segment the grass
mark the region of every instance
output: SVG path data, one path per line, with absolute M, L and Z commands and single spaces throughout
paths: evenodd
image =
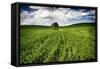
M 53 62 L 72 61 L 78 61 L 85 60 L 83 61 L 94 60 L 96 58 L 95 55 L 96 54 L 95 47 L 96 46 L 95 41 L 96 41 L 95 34 L 95 25 L 93 24 L 77 24 L 75 25 L 63 27 L 59 27 L 55 29 L 54 29 L 50 27 L 34 26 L 20 26 L 20 64 L 34 63 L 38 63 Z

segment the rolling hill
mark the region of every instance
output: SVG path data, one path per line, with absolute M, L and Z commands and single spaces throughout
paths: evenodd
M 96 36 L 95 31 L 96 33 L 95 28 L 95 24 L 93 23 L 86 23 L 82 24 L 77 24 L 69 26 L 61 27 L 59 27 L 55 29 L 51 27 L 39 26 L 20 26 L 20 64 L 35 63 L 45 63 L 52 62 L 73 61 L 85 61 L 94 60 L 96 58 L 95 55 L 96 51 L 95 50 L 96 43 L 95 45 L 96 38 L 94 37 Z

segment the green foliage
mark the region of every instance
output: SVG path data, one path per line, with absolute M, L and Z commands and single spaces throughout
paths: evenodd
M 56 22 L 51 25 L 54 29 L 55 28 L 59 26 L 58 23 L 57 24 Z
M 86 60 L 96 59 L 95 54 L 95 26 L 93 25 L 88 24 L 86 25 L 77 25 L 66 27 L 58 27 L 58 30 L 55 30 L 49 27 L 39 27 L 25 26 L 21 26 L 20 29 L 20 64 L 35 63 L 53 62 L 68 61 Z

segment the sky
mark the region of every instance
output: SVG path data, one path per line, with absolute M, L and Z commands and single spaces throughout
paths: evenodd
M 94 23 L 95 21 L 96 16 L 95 15 L 95 11 L 94 9 L 84 8 L 85 9 L 81 8 L 77 8 L 73 7 L 73 8 L 68 7 L 64 8 L 60 7 L 47 7 L 43 6 L 45 7 L 41 6 L 24 6 L 24 5 L 20 7 L 20 25 L 40 25 L 47 26 L 51 26 L 52 23 L 56 22 L 60 25 L 58 26 L 64 26 L 80 23 Z

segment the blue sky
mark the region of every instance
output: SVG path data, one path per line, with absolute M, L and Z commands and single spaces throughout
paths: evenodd
M 51 26 L 52 23 L 56 22 L 60 25 L 58 26 L 64 26 L 80 23 L 91 23 L 95 22 L 95 17 L 96 19 L 95 14 L 95 10 L 93 9 L 87 9 L 83 8 L 85 9 L 79 8 L 68 8 L 56 7 L 58 8 L 54 7 L 48 7 L 34 6 L 21 6 L 20 9 L 20 20 L 21 18 L 20 23 L 20 25 L 40 25 Z

